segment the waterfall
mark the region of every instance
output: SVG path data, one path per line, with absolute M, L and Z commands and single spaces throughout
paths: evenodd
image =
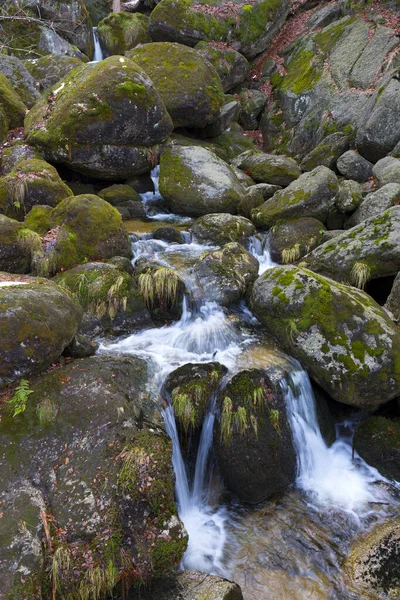
M 92 60 L 95 62 L 98 62 L 103 60 L 103 53 L 99 39 L 97 27 L 93 27 L 94 48 L 94 55 Z
M 286 398 L 288 416 L 290 421 L 297 458 L 297 485 L 306 492 L 315 504 L 336 507 L 357 515 L 366 510 L 368 503 L 387 501 L 386 493 L 373 484 L 384 479 L 375 468 L 371 467 L 356 454 L 352 459 L 351 432 L 346 434 L 346 428 L 337 427 L 337 440 L 328 448 L 321 434 L 317 418 L 315 400 L 309 377 L 296 360 L 291 359 L 290 363 L 291 369 L 286 380 L 280 381 Z M 347 428 L 352 425 L 349 421 Z
M 249 238 L 249 243 L 248 248 L 250 253 L 258 260 L 259 264 L 259 269 L 258 273 L 259 275 L 263 274 L 266 270 L 270 269 L 278 265 L 272 261 L 270 253 L 269 239 L 268 234 L 264 234 L 263 236 L 259 235 L 254 235 Z

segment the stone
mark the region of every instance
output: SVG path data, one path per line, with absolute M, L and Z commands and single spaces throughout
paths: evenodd
M 16 57 L 0 54 L 0 71 L 7 79 L 24 104 L 29 108 L 36 102 L 40 95 L 35 81 L 26 68 L 23 62 Z
M 138 13 L 118 12 L 120 13 L 112 13 L 101 21 L 98 25 L 98 35 L 102 46 L 108 55 L 123 55 L 129 50 L 140 44 L 146 44 L 152 42 L 148 32 L 148 24 L 149 20 L 148 16 Z
M 196 130 L 196 135 L 201 138 L 214 138 L 219 136 L 230 129 L 231 125 L 238 120 L 240 109 L 239 103 L 233 99 L 222 106 L 220 113 L 217 119 L 210 124 L 200 129 Z
M 336 163 L 339 157 L 349 149 L 349 142 L 347 136 L 341 132 L 337 132 L 327 136 L 310 152 L 304 157 L 300 164 L 301 168 L 306 171 L 310 171 L 320 165 L 325 166 L 332 170 L 336 168 Z
M 399 481 L 400 477 L 400 420 L 372 415 L 363 422 L 358 425 L 355 431 L 353 446 L 360 456 L 370 465 L 374 467 L 385 477 L 391 480 Z
M 337 159 L 337 168 L 342 175 L 349 179 L 359 182 L 366 182 L 372 175 L 372 169 L 373 165 L 362 156 L 353 150 L 348 150 Z
M 264 201 L 264 197 L 263 192 L 259 189 L 257 185 L 248 187 L 245 195 L 243 199 L 238 206 L 238 213 L 246 218 L 251 219 L 251 214 L 253 209 L 261 205 Z M 257 184 L 262 186 L 264 185 L 268 186 L 270 184 Z M 270 186 L 273 187 L 279 187 L 277 186 Z
M 36 149 L 22 141 L 16 141 L 10 144 L 10 146 L 2 149 L 2 154 L 0 160 L 0 173 L 1 177 L 7 175 L 14 170 L 18 163 L 30 159 L 34 159 L 43 160 L 43 157 Z
M 22 101 L 6 77 L 0 72 L 0 105 L 8 127 L 12 129 L 23 126 L 25 115 L 27 111 L 27 107 Z
M 164 241 L 169 243 L 184 244 L 186 241 L 185 235 L 179 230 L 172 227 L 164 226 L 166 227 L 159 227 L 154 231 L 147 235 L 147 239 L 156 239 Z
M 395 322 L 400 322 L 400 276 L 398 273 L 394 280 L 392 288 L 390 293 L 385 303 L 385 307 L 390 313 L 392 315 Z
M 272 260 L 277 263 L 284 264 L 296 262 L 323 242 L 324 234 L 326 230 L 324 225 L 316 219 L 304 217 L 302 218 L 278 223 L 270 230 L 269 237 L 269 246 Z
M 241 216 L 235 216 L 225 213 L 219 213 L 215 214 L 209 214 L 201 217 L 191 226 L 191 232 L 199 242 L 210 242 L 211 244 L 222 245 L 231 242 L 237 242 L 245 245 L 249 237 L 255 234 L 255 228 L 251 221 Z
M 249 173 L 253 180 L 259 183 L 265 183 L 284 186 L 287 186 L 299 177 L 302 174 L 300 168 L 294 160 L 285 156 L 278 156 L 267 154 L 257 151 L 250 150 L 238 156 L 232 161 L 232 165 L 242 169 Z
M 245 89 L 240 92 L 240 105 L 241 109 L 240 113 L 239 122 L 245 130 L 255 130 L 259 128 L 259 117 L 262 111 L 265 107 L 267 103 L 267 98 L 261 91 L 249 89 Z
M 160 193 L 167 202 L 172 212 L 193 216 L 200 216 L 211 213 L 224 212 L 235 214 L 239 203 L 246 193 L 233 171 L 226 163 L 211 152 L 203 148 L 194 146 L 176 146 L 163 152 L 160 159 L 160 172 L 159 185 Z
M 307 269 L 288 266 L 271 268 L 257 279 L 249 295 L 250 309 L 287 353 L 298 359 L 313 379 L 336 401 L 372 411 L 399 395 L 400 381 L 400 333 L 385 311 L 373 299 L 363 292 L 314 273 Z
M 150 590 L 144 590 L 141 593 L 142 600 L 175 600 L 178 598 L 181 600 L 244 600 L 239 585 L 226 579 L 196 571 L 186 571 L 172 573 L 167 576 L 153 582 Z
M 362 202 L 363 198 L 362 193 L 362 189 L 361 185 L 357 182 L 352 180 L 344 180 L 339 183 L 339 188 L 338 193 L 336 199 L 336 207 L 340 213 L 346 213 L 355 211 L 359 207 Z
M 400 184 L 400 159 L 388 156 L 378 161 L 374 166 L 372 171 L 375 178 L 377 179 L 379 186 L 383 186 L 387 184 L 392 183 Z
M 396 183 L 389 183 L 374 192 L 367 194 L 360 205 L 354 213 L 350 216 L 346 222 L 346 229 L 360 224 L 365 220 L 378 215 L 384 212 L 392 206 L 400 203 L 400 184 Z
M 30 269 L 31 257 L 30 250 L 21 241 L 21 232 L 24 228 L 24 224 L 0 214 L 0 272 L 5 271 L 11 273 L 21 274 L 28 273 Z
M 244 81 L 250 69 L 247 59 L 241 54 L 228 45 L 220 42 L 210 41 L 201 41 L 195 47 L 196 51 L 213 65 L 219 76 L 225 93 L 236 87 Z
M 41 92 L 47 91 L 68 74 L 73 69 L 82 66 L 82 61 L 77 58 L 61 55 L 50 54 L 38 58 L 25 60 L 24 65 L 27 70 L 35 81 L 36 85 Z

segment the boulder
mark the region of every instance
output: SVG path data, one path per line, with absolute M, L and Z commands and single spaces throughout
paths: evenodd
M 23 126 L 25 115 L 27 111 L 27 107 L 23 102 L 6 77 L 0 72 L 0 105 L 8 127 L 12 129 Z
M 240 113 L 239 122 L 245 130 L 255 130 L 259 128 L 259 117 L 262 111 L 265 107 L 267 103 L 267 97 L 261 92 L 257 90 L 245 89 L 240 92 L 240 105 L 241 109 Z
M 244 249 L 242 245 L 237 243 L 229 243 L 222 247 L 222 249 L 208 253 L 201 257 L 193 269 L 193 273 L 198 285 L 198 292 L 201 296 L 202 300 L 214 301 L 224 306 L 231 304 L 240 300 L 244 295 L 248 287 L 253 283 L 257 276 L 259 266 L 258 262 L 254 256 Z
M 138 13 L 131 13 L 121 12 L 119 13 L 112 13 L 102 20 L 98 25 L 98 35 L 102 46 L 108 55 L 121 55 L 140 44 L 148 44 L 151 40 L 148 31 L 148 24 L 149 18 L 145 15 Z
M 399 244 L 400 226 L 400 206 L 395 206 L 374 217 L 369 218 L 330 241 L 326 242 L 311 252 L 305 259 L 305 265 L 315 272 L 352 285 L 363 288 L 368 280 L 397 274 L 400 269 L 400 248 Z
M 235 375 L 219 393 L 217 399 L 218 411 L 215 432 L 215 447 L 218 466 L 226 486 L 244 502 L 257 503 L 274 494 L 282 491 L 296 479 L 296 458 L 282 390 L 278 385 L 274 384 L 268 375 L 268 371 L 256 369 L 242 371 Z
M 211 213 L 224 212 L 235 214 L 239 203 L 246 193 L 233 171 L 226 163 L 211 152 L 203 148 L 195 146 L 177 146 L 163 151 L 160 161 L 160 172 L 159 185 L 160 193 L 167 202 L 172 212 L 181 213 L 191 216 L 200 216 Z
M 348 150 L 337 159 L 337 168 L 340 173 L 348 179 L 354 180 L 358 182 L 366 182 L 373 174 L 372 169 L 374 165 L 362 156 L 353 150 Z
M 135 329 L 152 324 L 145 302 L 139 290 L 137 282 L 128 273 L 114 265 L 100 262 L 82 264 L 57 275 L 54 280 L 58 285 L 72 293 L 82 307 L 84 311 L 97 317 L 104 334 L 121 335 L 128 335 Z
M 34 80 L 40 92 L 46 91 L 53 87 L 56 83 L 66 76 L 72 69 L 82 66 L 82 62 L 80 59 L 68 56 L 51 54 L 38 58 L 25 60 L 24 65 Z
M 400 184 L 394 183 L 389 183 L 378 189 L 377 191 L 367 194 L 363 201 L 357 209 L 349 218 L 346 222 L 346 228 L 350 228 L 360 224 L 365 220 L 381 214 L 391 207 L 400 203 Z
M 72 190 L 61 180 L 56 169 L 45 161 L 34 159 L 29 159 L 18 162 L 17 166 L 7 175 L 0 179 L 0 212 L 12 218 L 23 220 L 32 207 L 39 204 L 44 204 L 54 207 L 62 200 L 73 195 Z
M 400 381 L 400 333 L 383 309 L 365 293 L 357 289 L 340 284 L 306 269 L 289 266 L 272 268 L 258 278 L 249 294 L 250 308 L 254 314 L 287 352 L 299 360 L 312 377 L 333 399 L 346 404 L 372 410 L 399 395 Z
M 227 368 L 216 362 L 211 363 L 188 363 L 170 373 L 167 378 L 164 384 L 162 393 L 173 406 L 175 417 L 178 423 L 186 433 L 190 430 L 201 428 L 205 416 L 209 408 L 209 405 L 219 386 L 223 376 L 227 373 Z
M 395 322 L 400 322 L 400 274 L 397 274 L 394 280 L 392 288 L 384 306 L 390 313 L 392 315 Z
M 152 583 L 151 590 L 142 590 L 141 597 L 142 600 L 175 600 L 178 598 L 181 600 L 243 600 L 243 596 L 238 584 L 216 576 L 197 571 L 186 571 L 172 573 L 165 577 Z
M 187 239 L 183 233 L 177 229 L 173 227 L 166 226 L 164 227 L 159 227 L 155 230 L 149 234 L 146 235 L 147 239 L 156 239 L 161 240 L 167 242 L 171 244 L 175 243 L 178 244 L 182 244 L 186 243 Z
M 9 126 L 8 128 L 8 122 L 2 105 L 0 105 L 0 143 L 2 144 L 7 138 Z
M 3 405 L 0 430 L 2 473 L 0 495 L 4 517 L 1 527 L 1 560 L 6 576 L 2 579 L 3 591 L 10 597 L 39 597 L 40 592 L 32 596 L 32 583 L 47 596 L 48 577 L 44 567 L 51 563 L 56 574 L 58 594 L 78 598 L 83 588 L 94 598 L 100 589 L 104 595 L 113 595 L 115 586 L 122 581 L 127 593 L 130 586 L 149 584 L 153 577 L 161 577 L 182 559 L 187 543 L 187 535 L 178 517 L 174 497 L 174 477 L 172 467 L 172 444 L 165 432 L 159 407 L 147 392 L 148 375 L 145 362 L 139 358 L 99 356 L 77 360 L 29 382 L 31 390 L 24 412 L 13 419 Z M 29 531 L 21 534 L 20 525 L 21 521 L 29 523 Z M 31 547 L 37 552 L 36 561 L 32 560 Z M 128 565 L 134 564 L 127 579 L 126 570 Z
M 271 228 L 278 220 L 306 217 L 311 217 L 325 223 L 335 207 L 335 199 L 338 189 L 338 183 L 336 175 L 326 167 L 320 166 L 309 172 L 303 174 L 286 188 L 274 194 L 271 199 L 252 211 L 252 219 L 257 227 Z
M 215 138 L 221 135 L 226 131 L 229 131 L 231 127 L 238 119 L 240 111 L 239 103 L 235 100 L 233 96 L 226 96 L 227 102 L 223 105 L 217 118 L 210 124 L 196 130 L 196 135 L 201 138 Z
M 302 174 L 300 168 L 294 160 L 285 156 L 277 156 L 260 152 L 258 151 L 250 150 L 235 158 L 232 162 L 232 165 L 248 172 L 254 181 L 258 183 L 264 183 L 287 186 L 299 177 Z
M 27 141 L 42 150 L 47 160 L 64 163 L 72 168 L 90 176 L 116 180 L 150 171 L 152 166 L 151 147 L 165 139 L 172 130 L 172 123 L 161 99 L 145 72 L 127 58 L 113 56 L 98 63 L 89 63 L 73 71 L 54 86 L 49 94 L 43 96 L 31 110 L 25 121 Z
M 377 180 L 380 186 L 385 186 L 386 184 L 393 183 L 400 184 L 400 159 L 388 156 L 379 160 L 374 166 L 372 170 L 374 176 Z
M 312 250 L 323 242 L 324 234 L 326 230 L 324 225 L 319 221 L 315 219 L 306 217 L 300 219 L 292 220 L 277 224 L 270 230 L 268 238 L 271 257 L 274 262 L 284 264 L 296 262 Z
M 210 242 L 213 244 L 222 245 L 231 242 L 237 242 L 245 245 L 249 237 L 255 234 L 255 228 L 251 221 L 243 217 L 235 216 L 225 213 L 220 213 L 216 214 L 211 214 L 201 217 L 192 225 L 191 230 L 192 234 L 201 242 Z
M 221 42 L 210 41 L 208 42 L 202 41 L 195 46 L 195 50 L 204 58 L 212 64 L 220 77 L 223 89 L 225 93 L 236 87 L 244 81 L 250 69 L 249 64 L 245 57 L 230 46 Z
M 349 142 L 345 133 L 337 132 L 327 136 L 310 152 L 302 159 L 300 166 L 305 171 L 310 171 L 319 166 L 325 166 L 331 170 L 335 170 L 337 161 L 340 156 L 348 150 L 349 146 Z
M 128 219 L 141 218 L 146 218 L 146 212 L 140 196 L 130 185 L 122 184 L 115 184 L 106 188 L 105 188 L 98 193 L 99 197 L 110 203 L 112 206 L 116 207 L 124 219 L 124 215 L 126 212 Z
M 400 518 L 395 518 L 383 523 L 376 524 L 372 531 L 355 541 L 346 564 L 346 570 L 350 576 L 356 589 L 370 595 L 392 598 L 398 597 L 400 592 L 400 579 L 398 558 L 400 551 Z
M 196 4 L 194 0 L 162 0 L 154 9 L 150 16 L 149 30 L 152 40 L 178 42 L 190 46 L 194 46 L 201 41 L 213 41 L 227 43 L 240 52 L 247 58 L 253 58 L 264 50 L 283 24 L 289 10 L 289 2 L 285 0 L 279 3 L 268 0 L 259 0 L 253 4 L 227 8 L 223 2 Z
M 35 81 L 24 65 L 25 64 L 15 57 L 0 54 L 0 71 L 7 79 L 10 84 L 18 95 L 22 102 L 29 108 L 36 102 L 40 95 Z
M 346 213 L 355 211 L 359 206 L 363 199 L 362 192 L 362 188 L 360 184 L 355 181 L 351 180 L 344 180 L 339 183 L 339 188 L 338 193 L 336 199 L 336 207 L 339 213 Z
M 31 255 L 30 250 L 25 245 L 21 243 L 21 232 L 24 228 L 24 224 L 0 214 L 0 271 L 19 274 L 28 273 L 30 269 Z
M 385 477 L 393 480 L 400 481 L 400 419 L 389 419 L 382 416 L 370 416 L 356 428 L 353 443 L 354 447 L 360 456 L 369 464 L 374 467 Z
M 30 159 L 34 159 L 43 160 L 43 156 L 33 147 L 20 140 L 15 141 L 10 143 L 10 145 L 2 149 L 2 154 L 0 160 L 0 174 L 2 177 L 9 174 L 14 170 L 18 163 Z
M 218 117 L 224 102 L 224 97 L 221 82 L 214 67 L 196 51 L 181 44 L 166 42 L 146 44 L 129 52 L 127 56 L 143 69 L 152 80 L 164 103 L 175 127 L 186 127 L 201 128 L 214 122 Z
M 69 344 L 76 333 L 82 316 L 82 310 L 78 302 L 57 285 L 46 280 L 33 278 L 20 282 L 16 275 L 10 285 L 0 284 L 0 313 L 2 325 L 2 334 L 0 342 L 0 386 L 7 382 L 35 374 L 43 370 L 60 357 L 65 347 Z
M 258 184 L 247 188 L 246 193 L 243 199 L 238 206 L 238 213 L 250 220 L 252 210 L 263 204 L 264 200 L 264 195 L 262 190 L 260 190 L 258 186 L 267 186 L 270 184 Z M 278 186 L 271 186 L 274 187 L 280 187 Z

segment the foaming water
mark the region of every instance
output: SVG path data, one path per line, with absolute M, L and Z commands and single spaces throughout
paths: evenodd
M 370 512 L 373 503 L 388 502 L 387 493 L 373 484 L 384 479 L 375 468 L 370 466 L 355 453 L 353 458 L 351 441 L 352 435 L 352 422 L 337 426 L 337 438 L 333 445 L 328 447 L 322 437 L 317 419 L 314 396 L 309 378 L 298 362 L 293 360 L 290 364 L 292 368 L 288 376 L 288 381 L 281 382 L 286 398 L 288 414 L 291 425 L 297 457 L 297 485 L 308 494 L 311 502 L 321 506 L 330 506 L 352 513 L 356 519 Z
M 259 275 L 263 274 L 267 270 L 272 268 L 278 265 L 272 261 L 270 253 L 269 239 L 268 234 L 261 235 L 259 234 L 250 237 L 249 242 L 249 252 L 258 260 L 259 264 Z
M 157 203 L 162 203 L 163 198 L 159 190 L 159 182 L 160 166 L 158 165 L 151 170 L 150 175 L 153 185 L 154 190 L 138 194 L 141 196 L 146 213 L 147 218 L 156 221 L 170 222 L 182 224 L 191 222 L 193 220 L 189 217 L 187 217 L 168 212 L 157 211 Z

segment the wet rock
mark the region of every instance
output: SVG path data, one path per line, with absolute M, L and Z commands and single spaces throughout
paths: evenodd
M 334 170 L 339 157 L 349 149 L 349 142 L 347 137 L 344 133 L 338 132 L 327 136 L 308 154 L 305 156 L 300 165 L 303 170 L 310 171 L 320 165 L 325 166 L 332 170 Z
M 148 44 L 151 40 L 148 31 L 148 24 L 149 18 L 145 15 L 138 13 L 131 13 L 121 12 L 119 13 L 112 13 L 101 21 L 98 25 L 98 35 L 102 46 L 108 55 L 121 55 L 140 44 Z
M 386 210 L 400 202 L 400 184 L 390 183 L 385 185 L 376 191 L 368 194 L 364 199 L 358 208 L 349 218 L 346 222 L 346 228 L 350 228 L 360 224 L 365 220 L 373 217 L 385 212 Z
M 226 306 L 241 299 L 244 295 L 248 287 L 256 279 L 258 271 L 258 261 L 238 243 L 229 243 L 221 248 L 223 249 L 208 253 L 197 262 L 193 270 L 193 273 L 198 283 L 200 292 L 203 299 L 215 301 L 224 306 Z
M 115 184 L 100 191 L 98 195 L 117 209 L 120 213 L 123 219 L 142 218 L 146 217 L 146 212 L 142 202 L 142 199 L 139 195 L 130 185 Z
M 226 212 L 233 214 L 237 213 L 237 207 L 246 192 L 233 171 L 226 163 L 211 152 L 203 148 L 194 146 L 176 146 L 163 152 L 160 161 L 160 176 L 159 183 L 161 196 L 167 201 L 172 212 L 181 213 L 191 216 L 200 216 L 211 213 Z
M 18 163 L 14 170 L 4 177 L 0 179 L 0 210 L 3 214 L 22 221 L 33 206 L 43 204 L 54 207 L 62 200 L 73 195 L 71 189 L 61 180 L 56 169 L 45 161 L 34 159 L 28 159 Z
M 324 225 L 318 220 L 311 218 L 303 218 L 276 224 L 269 233 L 269 243 L 272 261 L 285 264 L 295 262 L 308 253 L 323 242 L 323 237 L 326 230 Z
M 250 219 L 252 210 L 263 204 L 264 200 L 264 196 L 263 191 L 256 185 L 247 188 L 246 193 L 243 199 L 238 206 L 238 213 L 246 218 Z M 257 184 L 262 186 L 264 185 L 268 186 L 268 184 Z M 279 187 L 277 186 L 270 186 L 273 187 Z
M 121 256 L 116 256 L 111 258 L 110 258 L 107 262 L 116 266 L 120 269 L 126 271 L 129 275 L 133 275 L 134 273 L 134 268 L 131 261 L 129 258 Z
M 70 344 L 64 349 L 63 354 L 65 356 L 75 358 L 82 358 L 89 357 L 95 355 L 99 347 L 99 344 L 91 340 L 85 336 L 81 334 L 76 334 Z
M 344 180 L 339 183 L 339 190 L 336 199 L 336 207 L 340 213 L 346 213 L 355 211 L 359 206 L 363 200 L 362 193 L 362 188 L 360 184 L 355 181 L 351 180 Z
M 196 429 L 200 428 L 206 415 L 210 403 L 220 384 L 222 378 L 227 372 L 227 368 L 216 362 L 211 363 L 200 363 L 198 364 L 188 363 L 170 373 L 167 378 L 163 387 L 163 393 L 173 405 L 176 419 L 186 433 L 190 429 Z
M 373 175 L 372 170 L 373 164 L 365 159 L 365 158 L 353 150 L 349 150 L 340 156 L 337 161 L 337 168 L 341 174 L 345 176 L 346 178 L 360 182 L 364 182 Z
M 240 104 L 241 108 L 239 122 L 245 130 L 256 130 L 259 126 L 259 117 L 261 112 L 267 104 L 267 98 L 261 91 L 246 89 L 240 93 Z
M 249 173 L 253 180 L 259 183 L 265 183 L 286 186 L 298 178 L 301 174 L 300 168 L 294 160 L 285 156 L 277 156 L 263 153 L 258 151 L 251 150 L 240 155 L 232 161 L 232 165 L 242 169 Z
M 175 600 L 179 598 L 181 600 L 244 600 L 239 586 L 235 583 L 219 577 L 196 571 L 184 571 L 168 575 L 169 576 L 153 582 L 151 590 L 142 592 L 142 600 Z
M 8 128 L 12 129 L 23 126 L 25 115 L 27 111 L 27 107 L 23 102 L 6 77 L 0 72 L 0 103 L 7 127 Z
M 0 271 L 19 274 L 28 273 L 30 269 L 31 257 L 31 253 L 29 248 L 21 242 L 21 232 L 24 228 L 23 224 L 0 214 Z
M 38 88 L 41 92 L 47 91 L 68 74 L 73 69 L 83 65 L 80 59 L 68 56 L 61 56 L 53 54 L 50 54 L 39 58 L 25 60 L 23 64 L 35 81 Z
M 181 44 L 164 42 L 146 44 L 129 52 L 128 56 L 146 72 L 153 82 L 161 97 L 173 122 L 175 127 L 188 127 L 201 128 L 212 123 L 219 117 L 219 113 L 224 103 L 223 89 L 217 73 L 212 65 L 194 50 Z
M 165 41 L 178 42 L 190 46 L 194 46 L 200 41 L 207 41 L 216 40 L 229 43 L 234 49 L 242 53 L 247 58 L 253 58 L 265 49 L 272 38 L 278 32 L 284 21 L 289 9 L 289 4 L 286 0 L 278 5 L 271 2 L 257 1 L 248 10 L 241 7 L 234 11 L 235 26 L 232 30 L 232 15 L 224 9 L 223 4 L 211 5 L 206 4 L 200 10 L 193 0 L 188 2 L 167 0 L 162 0 L 152 12 L 150 18 L 149 31 L 152 38 L 157 41 Z M 209 6 L 214 6 L 211 12 Z
M 222 245 L 231 242 L 236 242 L 245 244 L 249 237 L 255 233 L 255 227 L 249 220 L 239 216 L 234 216 L 224 213 L 206 215 L 197 219 L 191 228 L 192 234 L 201 242 L 210 242 L 218 245 Z
M 151 320 L 144 300 L 140 292 L 136 281 L 125 271 L 109 263 L 96 262 L 80 265 L 57 275 L 54 280 L 57 284 L 70 291 L 79 302 L 84 311 L 97 317 L 102 330 L 102 334 L 123 335 L 129 334 L 133 329 L 151 324 Z
M 25 65 L 18 58 L 2 54 L 0 56 L 0 71 L 7 79 L 21 99 L 24 104 L 29 108 L 34 104 L 39 97 L 39 92 L 34 79 L 27 70 Z
M 182 244 L 186 242 L 186 239 L 183 233 L 173 227 L 159 227 L 149 235 L 149 239 L 158 239 L 169 243 L 173 243 Z
M 282 219 L 291 219 L 305 217 L 311 217 L 325 223 L 329 215 L 334 211 L 335 199 L 338 189 L 338 183 L 336 175 L 326 167 L 320 166 L 310 172 L 303 174 L 286 188 L 276 193 L 271 199 L 252 211 L 252 219 L 256 226 L 269 228 Z
M 44 95 L 31 110 L 25 122 L 27 141 L 40 149 L 48 160 L 64 163 L 72 168 L 90 176 L 116 180 L 151 171 L 151 147 L 164 140 L 172 130 L 172 123 L 163 103 L 149 78 L 143 70 L 127 58 L 113 56 L 98 63 L 89 63 L 72 72 L 53 87 L 49 95 Z
M 289 266 L 270 269 L 256 280 L 250 294 L 250 307 L 254 314 L 265 326 L 270 334 L 274 336 L 287 352 L 298 359 L 314 379 L 334 400 L 360 408 L 373 409 L 399 395 L 400 381 L 399 367 L 400 347 L 400 333 L 383 309 L 364 292 L 338 283 L 307 270 Z
M 396 158 L 390 156 L 383 158 L 376 163 L 373 168 L 373 174 L 381 187 L 387 184 L 392 183 L 400 184 L 400 160 Z
M 353 443 L 354 447 L 361 457 L 369 464 L 377 469 L 386 478 L 398 481 L 400 480 L 400 419 L 390 419 L 380 416 L 370 416 L 364 422 L 357 426 L 354 437 Z
M 237 86 L 244 81 L 249 71 L 249 64 L 245 57 L 231 47 L 223 43 L 214 41 L 206 42 L 201 41 L 195 47 L 196 51 L 213 65 L 217 72 L 222 82 L 223 90 L 225 93 Z
M 363 288 L 368 280 L 397 274 L 400 269 L 399 236 L 400 226 L 400 206 L 394 206 L 376 216 L 369 218 L 312 251 L 305 259 L 306 266 L 316 272 L 328 277 Z
M 257 503 L 274 494 L 283 491 L 296 477 L 296 458 L 287 417 L 284 398 L 280 387 L 273 384 L 266 370 L 253 369 L 240 372 L 231 379 L 218 395 L 217 404 L 219 411 L 216 422 L 215 445 L 218 465 L 226 486 L 244 502 Z
M 55 284 L 43 279 L 33 278 L 23 284 L 16 283 L 5 287 L 0 285 L 0 311 L 2 326 L 2 334 L 0 342 L 0 384 L 37 373 L 46 368 L 60 356 L 66 346 L 70 343 L 77 331 L 82 315 L 82 309 L 76 300 Z M 18 282 L 18 277 L 13 281 Z
M 400 519 L 396 518 L 376 525 L 370 533 L 355 541 L 347 563 L 347 569 L 358 589 L 370 594 L 377 594 L 396 599 L 400 592 L 400 578 L 398 557 L 400 550 Z

